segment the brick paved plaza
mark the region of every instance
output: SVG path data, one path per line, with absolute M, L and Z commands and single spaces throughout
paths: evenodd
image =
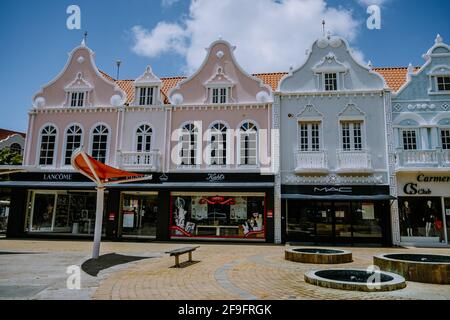
M 443 299 L 450 300 L 450 287 L 409 282 L 406 289 L 387 293 L 362 293 L 320 288 L 306 283 L 303 278 L 307 270 L 327 268 L 319 265 L 306 265 L 283 260 L 285 246 L 220 244 L 200 244 L 200 248 L 194 252 L 194 264 L 185 264 L 179 269 L 173 268 L 174 258 L 168 256 L 165 251 L 187 246 L 185 243 L 102 243 L 102 255 L 113 253 L 142 258 L 134 262 L 114 266 L 103 270 L 95 277 L 82 272 L 81 281 L 81 290 L 67 290 L 66 285 L 66 268 L 71 265 L 80 265 L 90 258 L 91 242 L 15 240 L 0 240 L 0 299 L 105 299 L 196 300 L 244 300 L 267 299 L 284 300 L 351 299 L 364 300 Z M 429 249 L 407 248 L 394 249 L 376 248 L 344 248 L 353 252 L 354 262 L 344 267 L 367 268 L 372 262 L 373 255 L 393 252 L 449 254 L 449 249 Z

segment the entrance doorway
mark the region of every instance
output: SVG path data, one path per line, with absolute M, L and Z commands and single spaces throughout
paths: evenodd
M 147 238 L 156 238 L 157 223 L 158 215 L 158 193 L 122 193 L 121 200 L 121 235 L 125 238 L 134 238 L 138 237 Z
M 351 243 L 366 242 L 381 243 L 383 240 L 382 227 L 384 222 L 381 214 L 379 210 L 375 210 L 376 203 L 364 202 L 300 201 L 286 200 L 287 230 L 287 240 L 294 242 L 321 243 Z

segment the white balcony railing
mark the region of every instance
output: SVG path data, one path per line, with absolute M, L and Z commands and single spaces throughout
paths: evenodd
M 160 152 L 155 150 L 150 152 L 123 152 L 119 153 L 119 159 L 120 167 L 126 170 L 139 170 L 154 171 L 158 170 L 159 166 Z
M 450 166 L 450 150 L 445 150 L 438 149 L 434 150 L 397 150 L 397 168 L 422 168 L 420 167 L 429 168 L 435 168 L 446 167 Z
M 321 172 L 325 173 L 329 171 L 327 155 L 325 151 L 315 151 L 317 152 L 309 151 L 299 151 L 296 155 L 297 164 L 296 165 L 296 173 L 321 173 Z
M 351 172 L 357 173 L 372 172 L 373 170 L 372 165 L 371 158 L 370 154 L 366 151 L 338 151 L 337 155 L 338 165 L 338 172 L 353 173 Z

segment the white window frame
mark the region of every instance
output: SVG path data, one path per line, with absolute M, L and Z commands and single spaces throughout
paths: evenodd
M 440 127 L 439 130 L 440 140 L 440 144 L 443 150 L 447 150 L 450 151 L 450 131 L 450 127 Z M 445 137 L 449 142 L 444 144 L 444 136 L 443 133 L 444 131 L 448 132 L 448 136 Z M 446 147 L 443 146 L 446 144 L 448 144 L 448 146 Z
M 219 86 L 217 87 L 211 87 L 211 104 L 227 104 L 229 101 L 230 88 L 228 87 Z M 215 92 L 217 89 L 217 102 L 214 102 L 215 98 Z M 225 90 L 225 94 L 223 94 L 222 90 Z
M 84 138 L 84 129 L 82 125 L 78 123 L 73 123 L 66 127 L 64 137 L 64 141 L 62 153 L 62 158 L 61 156 L 62 162 L 62 166 L 66 167 L 70 167 L 72 165 L 70 164 L 66 164 L 67 141 L 68 137 L 68 132 L 72 127 L 76 126 L 81 129 L 80 140 L 80 147 L 83 146 Z
M 111 140 L 110 138 L 112 133 L 111 129 L 107 124 L 103 123 L 96 123 L 96 124 L 92 126 L 89 137 L 89 152 L 91 156 L 95 159 L 96 159 L 93 154 L 94 140 L 94 131 L 100 126 L 104 126 L 106 127 L 108 131 L 106 143 L 105 162 L 103 163 L 107 164 L 109 163 L 110 153 L 110 146 Z
M 225 167 L 230 165 L 230 152 L 231 148 L 230 127 L 228 124 L 222 121 L 216 121 L 209 126 L 208 133 L 208 138 L 207 161 L 207 165 L 215 168 L 220 167 Z M 222 144 L 222 146 L 224 142 L 224 150 L 223 148 L 224 153 L 221 157 L 217 156 L 213 157 L 212 154 L 213 151 L 218 151 L 220 150 L 213 147 L 213 142 L 212 140 L 213 136 L 222 136 L 225 135 L 225 139 Z M 214 161 L 219 159 L 224 157 L 224 163 L 218 164 L 220 163 L 215 164 Z M 222 126 L 222 131 L 218 131 L 214 127 L 217 126 Z
M 139 106 L 150 106 L 155 105 L 155 99 L 156 97 L 157 87 L 151 86 L 142 86 L 137 88 L 138 89 L 138 93 L 137 97 Z M 144 103 L 142 103 L 142 99 L 144 99 Z M 144 89 L 145 91 L 144 96 L 143 93 Z
M 400 145 L 403 151 L 411 151 L 420 150 L 421 148 L 420 140 L 421 142 L 420 132 L 418 128 L 400 128 Z M 404 132 L 408 132 L 406 131 L 414 132 L 415 134 L 416 144 L 416 148 L 414 149 L 409 149 L 405 148 L 404 133 Z
M 238 161 L 237 162 L 239 166 L 244 167 L 256 167 L 256 168 L 260 166 L 259 159 L 259 153 L 260 149 L 259 142 L 259 135 L 260 131 L 259 126 L 255 121 L 251 120 L 246 120 L 241 122 L 238 128 L 237 151 L 237 157 Z M 255 164 L 246 164 L 242 162 L 242 153 L 243 151 L 241 147 L 242 139 L 243 136 L 247 136 L 250 134 L 255 134 L 255 141 L 256 149 Z M 242 131 L 242 127 L 247 124 L 252 125 L 255 130 L 254 131 L 250 130 Z
M 340 76 L 338 72 L 324 72 L 323 74 L 322 72 L 323 80 L 323 90 L 326 92 L 334 92 L 339 90 L 339 76 Z M 326 76 L 328 75 L 334 75 L 336 78 L 336 88 L 333 90 L 327 90 L 327 81 Z
M 179 162 L 178 167 L 181 168 L 191 168 L 200 166 L 201 159 L 201 155 L 199 155 L 199 151 L 201 153 L 199 146 L 202 142 L 200 128 L 193 122 L 187 122 L 182 124 L 180 128 L 179 138 L 178 143 L 178 152 L 177 154 L 179 158 Z M 188 141 L 189 145 L 188 151 L 189 153 L 194 152 L 194 156 L 189 155 L 186 157 L 183 156 L 183 152 L 184 148 L 183 149 L 184 142 L 183 138 L 185 135 L 194 136 L 194 140 L 193 142 L 190 136 Z M 190 160 L 194 159 L 194 164 L 191 163 L 187 164 L 183 164 L 184 159 Z M 193 131 L 185 132 L 184 129 L 188 126 L 192 126 Z M 194 146 L 194 148 L 190 147 Z
M 73 91 L 69 92 L 69 104 L 68 104 L 70 108 L 81 108 L 86 106 L 86 104 L 88 96 L 88 91 Z M 83 95 L 83 99 L 81 100 L 80 101 L 80 97 L 81 93 Z M 74 100 L 76 105 L 74 106 L 71 104 L 74 102 Z M 81 105 L 80 104 L 81 101 Z
M 136 152 L 138 152 L 147 153 L 152 151 L 153 141 L 153 128 L 150 124 L 146 123 L 141 123 L 141 124 L 137 126 L 136 130 L 134 132 L 135 136 L 134 137 L 134 147 Z M 142 150 L 139 150 L 139 140 L 138 142 L 139 137 L 142 137 L 142 146 L 145 147 L 140 149 Z M 146 137 L 150 137 L 150 143 L 149 141 L 150 148 L 147 148 L 147 144 Z M 147 131 L 143 132 L 139 132 L 143 127 L 147 127 Z M 146 150 L 149 149 L 148 151 Z
M 440 90 L 439 87 L 439 83 L 438 79 L 441 78 L 448 78 L 450 82 L 450 80 L 450 74 L 448 75 L 438 75 L 434 76 L 435 78 L 436 92 L 441 93 L 449 93 L 450 91 L 450 89 L 446 90 Z M 444 83 L 444 85 L 448 85 L 450 88 L 450 83 L 449 81 L 448 83 Z
M 36 151 L 36 165 L 40 167 L 56 167 L 57 159 L 59 136 L 59 132 L 58 128 L 55 124 L 51 123 L 47 123 L 40 128 L 39 133 L 39 142 L 38 147 Z M 56 129 L 54 146 L 52 164 L 40 164 L 41 162 L 41 150 L 42 146 L 43 130 L 50 126 Z
M 365 133 L 365 121 L 363 120 L 347 120 L 341 119 L 339 125 L 339 134 L 340 140 L 339 144 L 343 152 L 364 152 L 366 148 Z M 350 149 L 345 149 L 344 142 L 344 136 L 343 134 L 344 124 L 349 124 L 349 133 L 350 145 Z M 359 124 L 360 125 L 361 139 L 361 148 L 359 149 L 355 148 L 356 145 L 355 140 L 355 124 Z
M 298 149 L 299 152 L 318 152 L 323 151 L 322 142 L 322 122 L 320 121 L 311 121 L 299 120 L 297 129 Z M 316 149 L 313 148 L 313 141 L 312 131 L 313 133 L 312 127 L 313 125 L 317 125 L 318 137 L 317 135 L 318 141 L 318 148 Z M 303 150 L 302 145 L 302 128 L 303 124 L 307 126 L 307 135 L 306 137 L 307 141 L 307 145 L 305 150 Z

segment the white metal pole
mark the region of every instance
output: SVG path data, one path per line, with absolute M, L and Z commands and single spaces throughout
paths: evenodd
M 103 186 L 98 186 L 97 189 L 97 203 L 96 212 L 95 231 L 94 238 L 93 253 L 92 258 L 94 259 L 98 259 L 100 254 L 100 247 L 102 232 L 103 211 L 104 207 L 104 197 L 105 187 Z

